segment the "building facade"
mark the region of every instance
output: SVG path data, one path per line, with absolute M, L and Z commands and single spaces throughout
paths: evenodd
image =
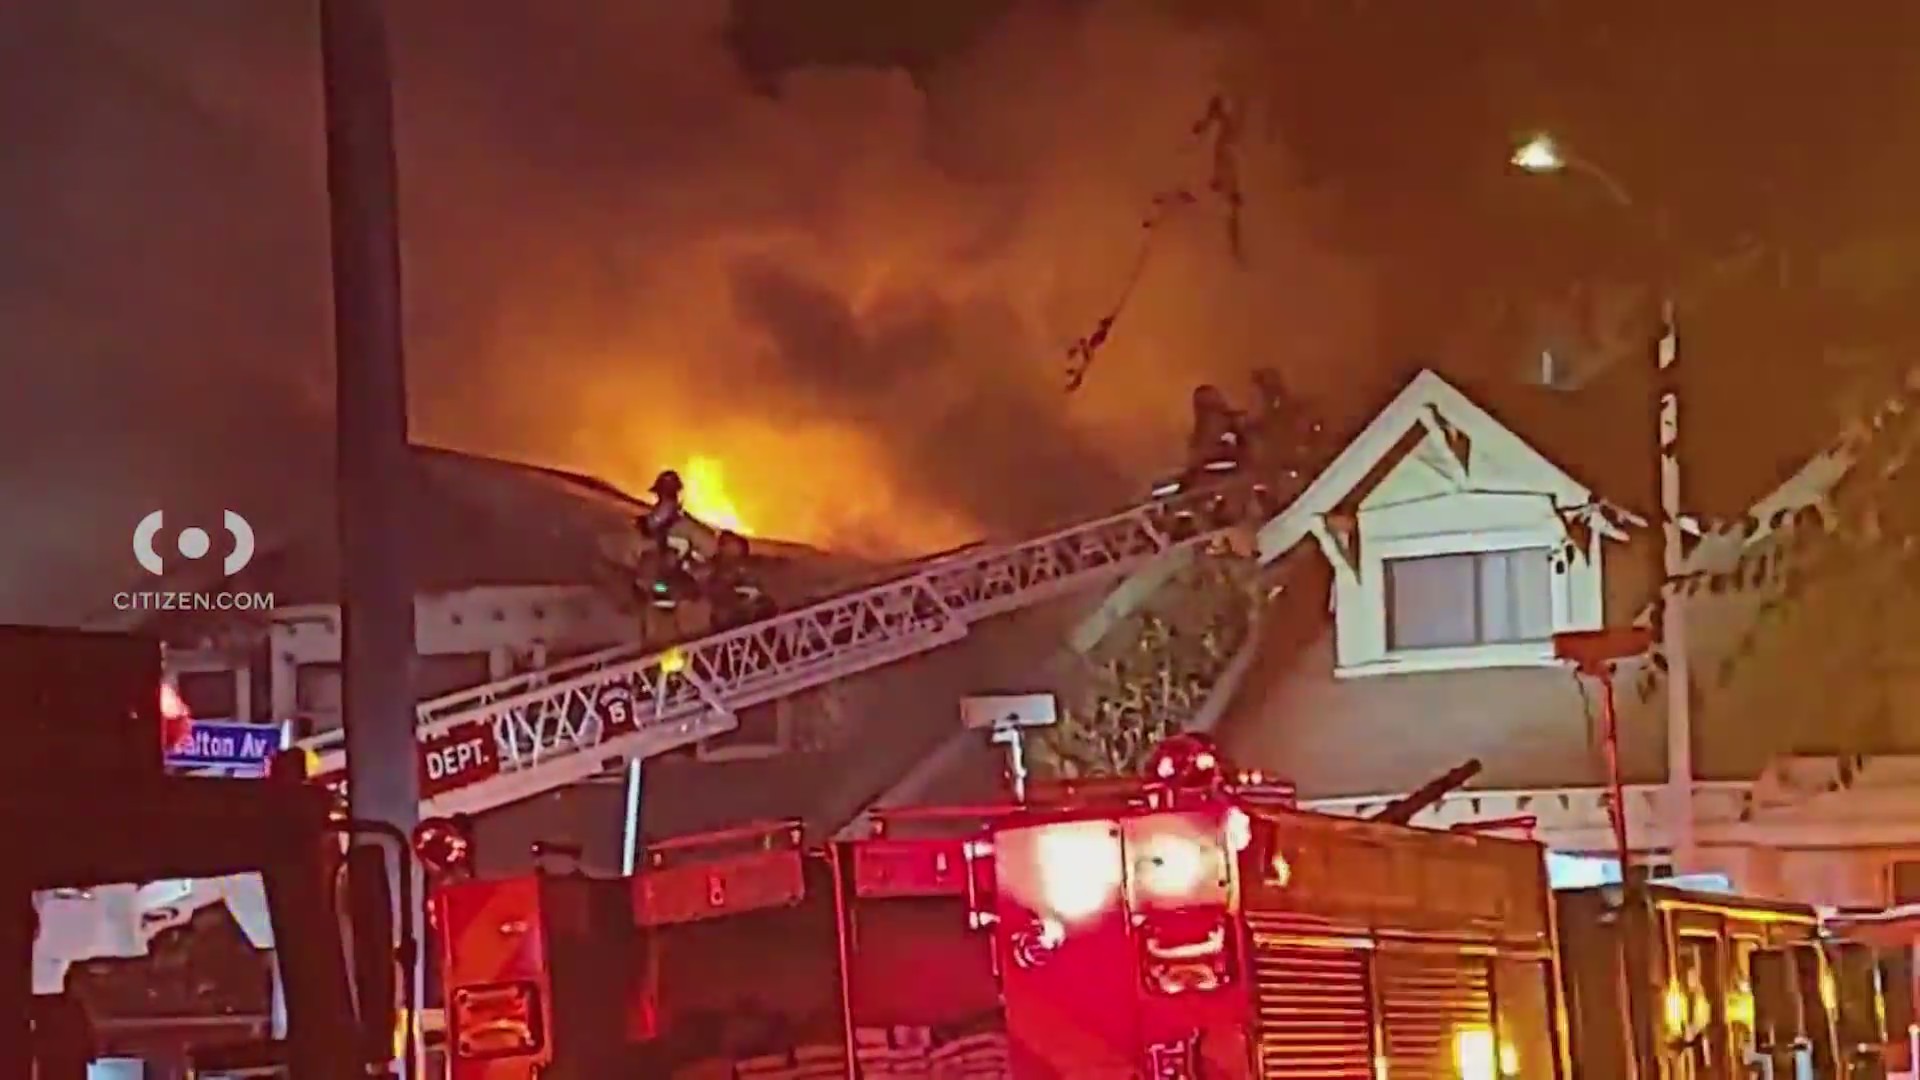
M 1325 564 L 1324 604 L 1307 605 L 1309 626 L 1269 624 L 1244 675 L 1220 689 L 1218 733 L 1238 765 L 1293 778 L 1308 804 L 1337 813 L 1365 813 L 1472 758 L 1483 767 L 1468 788 L 1445 799 L 1420 819 L 1442 827 L 1532 818 L 1540 836 L 1558 851 L 1607 860 L 1611 852 L 1603 734 L 1606 685 L 1555 659 L 1554 634 L 1650 623 L 1660 541 L 1648 518 L 1580 480 L 1609 469 L 1553 460 L 1508 423 L 1433 372 L 1420 372 L 1299 497 L 1261 529 L 1259 558 L 1271 567 L 1306 557 Z M 1754 504 L 1747 528 L 1727 531 L 1690 519 L 1687 561 L 1665 602 L 1684 605 L 1692 682 L 1694 863 L 1674 868 L 1665 822 L 1678 787 L 1669 786 L 1663 665 L 1654 652 L 1620 662 L 1612 677 L 1634 860 L 1657 869 L 1724 875 L 1735 888 L 1825 904 L 1878 904 L 1904 899 L 1920 844 L 1920 678 L 1898 662 L 1903 631 L 1872 603 L 1871 584 L 1830 572 L 1814 580 L 1753 569 L 1786 560 L 1797 530 L 1815 529 L 1849 463 L 1841 442 Z

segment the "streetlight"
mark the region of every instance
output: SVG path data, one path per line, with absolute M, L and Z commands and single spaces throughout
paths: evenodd
M 1684 612 L 1677 597 L 1669 596 L 1660 604 L 1662 639 L 1665 643 L 1667 702 L 1668 827 L 1674 872 L 1683 873 L 1694 860 L 1692 785 L 1693 776 L 1690 672 L 1686 645 Z M 1663 539 L 1663 592 L 1684 573 L 1680 515 L 1680 466 L 1678 452 L 1678 338 L 1667 256 L 1668 239 L 1665 215 L 1656 213 L 1651 223 L 1659 246 L 1656 288 L 1660 290 L 1661 332 L 1657 352 L 1659 399 L 1660 502 Z M 1516 147 L 1508 162 L 1525 172 L 1543 176 L 1577 171 L 1600 185 L 1614 202 L 1626 210 L 1638 209 L 1629 192 L 1611 173 L 1587 159 L 1568 153 L 1550 135 L 1538 134 Z
M 1564 170 L 1566 162 L 1557 144 L 1550 136 L 1542 134 L 1535 136 L 1518 146 L 1509 159 L 1511 164 L 1526 171 L 1536 173 L 1551 173 Z
M 1601 185 L 1609 197 L 1623 207 L 1631 208 L 1635 205 L 1626 187 L 1604 169 L 1587 159 L 1567 154 L 1558 142 L 1549 135 L 1537 134 L 1518 146 L 1509 157 L 1509 163 L 1526 172 L 1538 175 L 1556 174 L 1570 171 L 1583 174 Z M 1656 219 L 1653 224 L 1664 247 L 1664 219 Z

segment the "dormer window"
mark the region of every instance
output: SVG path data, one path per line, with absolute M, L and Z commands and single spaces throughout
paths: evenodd
M 1359 516 L 1361 557 L 1354 571 L 1335 575 L 1338 673 L 1347 676 L 1552 664 L 1552 635 L 1597 624 L 1600 606 L 1599 540 L 1590 551 L 1571 559 L 1559 557 L 1564 535 L 1542 498 L 1539 523 L 1530 527 L 1471 531 L 1413 532 L 1429 516 L 1428 509 L 1445 505 L 1440 501 Z M 1514 496 L 1456 496 L 1464 519 L 1492 517 L 1503 506 L 1511 515 Z
M 1384 559 L 1388 650 L 1394 652 L 1547 641 L 1553 633 L 1551 550 L 1541 547 Z
M 1594 503 L 1593 494 L 1438 375 L 1424 371 L 1359 434 L 1289 509 L 1263 526 L 1259 539 L 1263 559 L 1271 560 L 1311 536 L 1333 566 L 1336 675 L 1348 677 L 1555 664 L 1552 637 L 1562 631 L 1593 629 L 1603 624 L 1603 543 L 1624 538 L 1613 524 L 1583 516 Z M 1568 374 L 1545 357 L 1539 375 L 1560 381 Z

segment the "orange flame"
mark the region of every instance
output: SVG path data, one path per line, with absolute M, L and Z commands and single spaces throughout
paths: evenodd
M 688 513 L 698 520 L 715 528 L 729 530 L 743 536 L 754 535 L 751 526 L 736 503 L 734 495 L 728 485 L 724 465 L 714 457 L 696 454 L 690 457 L 678 470 L 685 484 L 684 504 Z

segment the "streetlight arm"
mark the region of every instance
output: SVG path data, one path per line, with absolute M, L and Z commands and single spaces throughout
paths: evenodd
M 1636 204 L 1627 188 L 1609 172 L 1589 159 L 1577 157 L 1565 158 L 1566 168 L 1583 173 L 1600 184 L 1611 198 L 1622 207 L 1628 209 L 1637 209 Z
M 1668 777 L 1670 810 L 1669 839 L 1675 867 L 1684 871 L 1694 860 L 1692 789 L 1693 769 L 1690 674 L 1682 603 L 1666 591 L 1682 572 L 1685 551 L 1680 531 L 1681 477 L 1679 445 L 1678 346 L 1674 308 L 1675 267 L 1668 216 L 1660 206 L 1644 212 L 1615 176 L 1590 160 L 1566 154 L 1543 134 L 1516 151 L 1512 163 L 1531 172 L 1577 171 L 1599 184 L 1616 204 L 1651 225 L 1656 249 L 1661 330 L 1656 357 L 1661 400 L 1658 420 L 1660 517 L 1662 529 L 1661 574 L 1661 637 L 1667 662 L 1667 709 Z M 1625 881 L 1626 850 L 1623 816 L 1615 824 Z M 1606 682 L 1608 713 L 1612 714 L 1611 681 Z

